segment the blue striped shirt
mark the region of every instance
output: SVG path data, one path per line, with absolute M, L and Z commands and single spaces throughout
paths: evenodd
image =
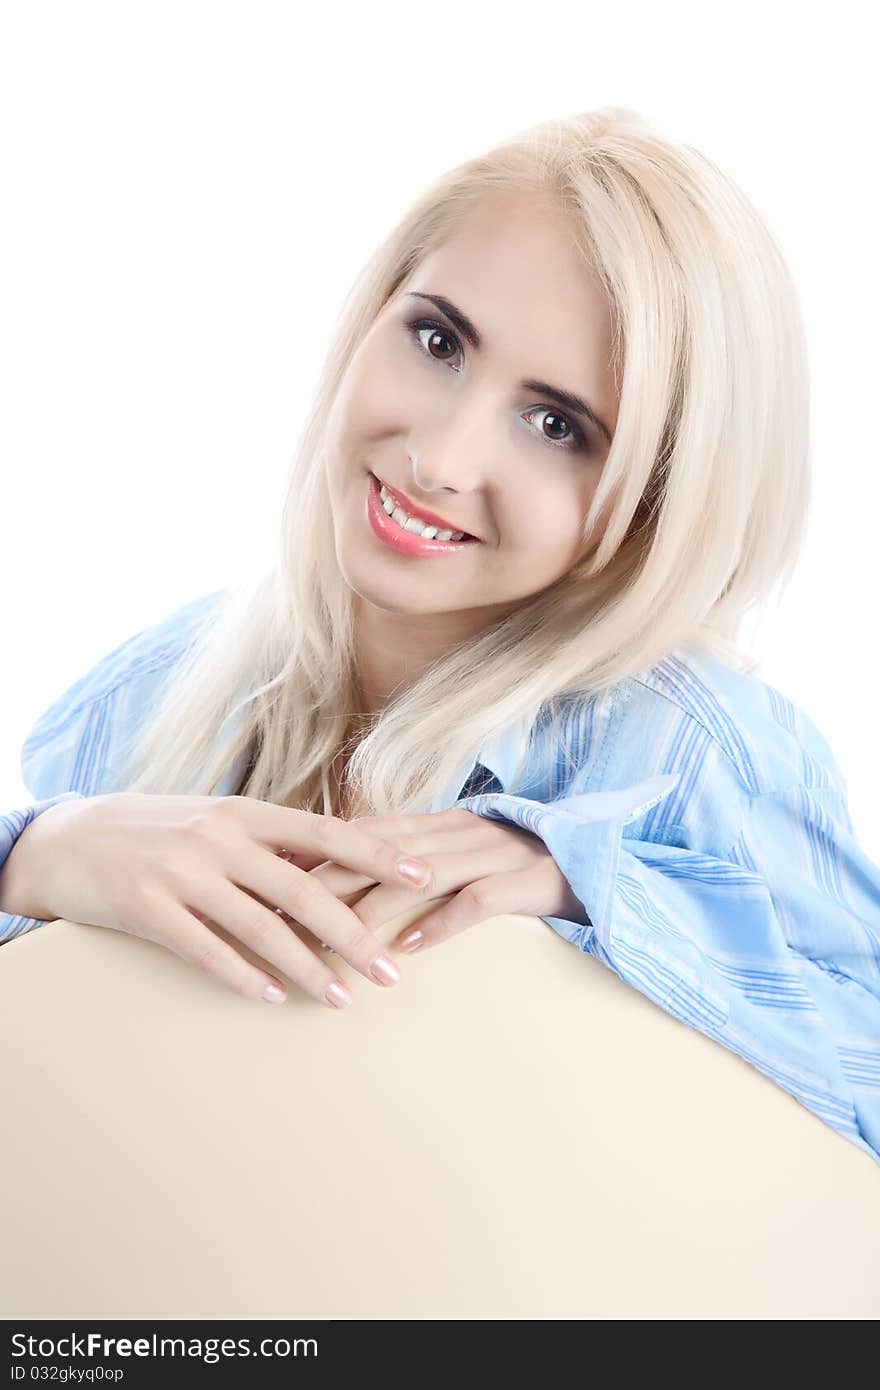
M 460 768 L 430 812 L 454 805 L 524 828 L 542 839 L 584 910 L 581 920 L 542 919 L 578 950 L 592 955 L 667 1012 L 743 1057 L 830 1126 L 880 1161 L 880 871 L 860 847 L 851 822 L 844 779 L 822 734 L 794 703 L 755 675 L 734 671 L 712 655 L 687 649 L 593 698 L 562 696 L 541 706 L 532 717 L 487 740 L 476 761 Z M 36 803 L 0 815 L 0 866 L 32 818 L 59 801 L 120 790 L 116 773 L 163 685 L 225 589 L 190 602 L 164 621 L 137 633 L 103 658 L 40 716 L 21 749 L 22 773 Z M 0 913 L 0 944 L 44 924 L 38 920 Z M 234 762 L 216 795 L 233 794 L 245 768 L 246 754 Z M 523 749 L 527 758 L 514 786 L 516 765 Z

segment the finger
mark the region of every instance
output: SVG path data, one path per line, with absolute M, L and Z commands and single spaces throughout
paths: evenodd
M 429 900 L 464 891 L 468 886 L 480 881 L 496 881 L 504 876 L 535 865 L 535 837 L 528 836 L 529 843 L 519 846 L 508 837 L 494 843 L 491 850 L 471 848 L 467 853 L 433 853 L 429 859 L 433 872 L 433 884 L 430 891 L 400 888 L 393 885 L 379 884 L 366 893 L 353 909 L 369 929 L 374 931 L 421 900 Z M 547 858 L 546 850 L 541 845 L 541 861 Z
M 393 841 L 400 847 L 406 846 L 409 853 L 415 843 L 427 839 L 429 844 L 437 840 L 445 840 L 451 835 L 457 836 L 496 826 L 497 822 L 468 811 L 453 807 L 443 812 L 416 814 L 398 817 L 370 817 L 354 823 L 362 824 L 372 833 Z
M 282 982 L 255 967 L 212 931 L 201 916 L 170 900 L 157 909 L 161 916 L 150 933 L 150 938 L 229 989 L 243 997 L 275 1003 L 284 1003 L 288 994 Z
M 278 857 L 288 862 L 294 863 L 298 867 L 308 871 L 323 862 L 329 862 L 322 858 L 321 853 L 296 853 L 290 850 L 276 848 L 275 852 Z
M 496 844 L 508 844 L 518 839 L 525 843 L 535 838 L 532 833 L 517 825 L 478 815 L 473 812 L 453 808 L 446 812 L 406 818 L 410 829 L 404 829 L 405 822 L 403 818 L 398 822 L 376 822 L 376 832 L 385 835 L 384 825 L 395 825 L 394 839 L 400 851 L 428 862 L 433 855 L 440 853 L 460 853 L 481 851 Z
M 497 846 L 507 846 L 519 838 L 524 842 L 535 837 L 521 827 L 468 813 L 463 813 L 469 816 L 469 822 L 451 821 L 444 826 L 424 825 L 409 835 L 397 837 L 396 843 L 401 851 L 414 858 L 421 858 L 426 862 L 441 854 L 485 853 Z
M 445 822 L 445 829 L 433 825 L 434 821 L 442 820 L 442 816 L 422 817 L 422 821 L 431 820 L 432 827 L 425 826 L 409 835 L 396 835 L 398 847 L 411 857 L 420 858 L 435 871 L 431 896 L 438 896 L 451 890 L 452 885 L 448 870 L 452 855 L 461 856 L 462 884 L 467 881 L 466 874 L 470 865 L 474 868 L 473 878 L 481 868 L 485 871 L 488 844 L 499 849 L 509 863 L 511 841 L 517 837 L 512 833 L 517 831 L 524 845 L 534 846 L 535 836 L 519 827 L 497 824 L 469 813 L 458 813 L 455 819 Z M 360 874 L 328 860 L 308 870 L 338 897 L 362 890 L 377 882 L 376 875 Z M 406 895 L 394 885 L 387 885 L 388 901 L 408 902 Z M 444 864 L 444 874 L 437 878 L 438 863 Z M 470 860 L 464 858 L 467 854 L 480 857 Z M 468 815 L 469 823 L 458 817 Z
M 328 860 L 309 871 L 311 877 L 315 878 L 337 897 L 341 898 L 375 885 L 377 881 L 376 877 L 358 873 Z M 398 890 L 388 885 L 389 892 Z
M 284 851 L 276 851 L 277 857 L 287 862 L 291 862 L 318 878 L 324 885 L 338 897 L 345 896 L 375 884 L 377 880 L 375 875 L 368 876 L 336 864 L 331 860 L 320 860 L 318 856 L 293 856 Z
M 224 799 L 235 806 L 236 813 L 255 839 L 260 840 L 275 852 L 280 847 L 296 855 L 304 852 L 321 856 L 385 882 L 408 883 L 431 877 L 429 867 L 416 861 L 413 866 L 394 844 L 352 822 L 295 808 L 282 807 L 254 798 L 237 796 Z
M 409 954 L 422 950 L 446 940 L 481 922 L 510 911 L 528 912 L 528 879 L 532 871 L 528 869 L 481 878 L 467 884 L 439 909 L 427 914 L 391 943 L 391 948 Z
M 283 909 L 263 899 L 259 894 L 238 885 L 242 892 L 246 892 L 281 920 L 288 929 L 296 933 L 312 950 L 316 941 L 321 948 L 332 954 L 337 954 L 329 943 L 323 940 L 319 941 L 314 933 L 294 918 Z M 358 900 L 358 895 L 354 894 L 354 902 L 348 902 L 350 907 L 355 911 L 355 904 Z M 208 920 L 207 925 L 214 926 L 212 922 Z
M 419 858 L 431 868 L 432 859 L 438 852 L 442 854 L 474 848 L 473 836 L 462 829 L 448 829 L 444 831 L 435 829 L 410 836 L 396 835 L 396 842 L 399 849 L 405 852 L 412 858 Z M 329 860 L 308 867 L 308 871 L 338 897 L 361 891 L 377 883 L 377 874 L 362 874 Z M 386 891 L 402 893 L 406 891 L 389 884 Z M 473 821 L 486 825 L 480 818 L 472 817 Z M 437 894 L 438 889 L 435 883 L 433 895 Z M 297 859 L 298 866 L 304 867 Z M 279 857 L 288 857 L 280 853 Z
M 350 993 L 332 969 L 294 932 L 289 929 L 272 910 L 227 881 L 220 880 L 200 892 L 205 911 L 175 905 L 170 920 L 180 925 L 173 937 L 162 942 L 193 964 L 249 997 L 261 997 L 261 990 L 254 993 L 237 987 L 246 978 L 242 971 L 261 974 L 235 950 L 235 942 L 240 941 L 256 953 L 274 964 L 291 980 L 316 1000 L 336 1008 L 352 1002 Z M 192 928 L 194 916 L 204 923 L 208 939 L 196 940 L 191 929 L 185 930 L 187 920 Z
M 483 819 L 455 806 L 441 812 L 423 813 L 412 813 L 403 815 L 382 817 L 376 816 L 365 816 L 355 818 L 348 823 L 362 826 L 372 833 L 396 837 L 407 836 L 418 833 L 427 823 L 445 828 L 449 824 L 461 819 L 466 815 L 471 815 L 471 819 Z
M 331 947 L 365 977 L 379 984 L 390 985 L 397 982 L 400 974 L 375 937 L 353 911 L 330 892 L 314 874 L 305 872 L 252 844 L 232 845 L 227 854 L 227 876 L 235 886 L 242 903 L 252 902 L 251 893 L 279 908 Z M 262 915 L 250 928 L 264 931 L 266 943 L 258 948 L 264 957 L 286 971 L 285 941 L 289 942 L 291 935 L 280 922 L 276 913 L 269 912 L 265 921 Z M 203 906 L 217 921 L 223 921 L 204 898 L 204 888 L 200 887 L 199 907 Z M 418 895 L 426 890 L 411 888 Z

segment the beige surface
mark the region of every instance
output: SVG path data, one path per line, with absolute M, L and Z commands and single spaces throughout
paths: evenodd
M 275 1007 L 239 999 L 152 943 L 91 926 L 56 921 L 0 949 L 0 1140 L 4 1157 L 0 1201 L 0 1314 L 4 1317 L 640 1318 L 863 1318 L 880 1316 L 880 1167 L 738 1057 L 677 1022 L 533 917 L 504 915 L 401 964 L 402 982 L 386 991 L 341 965 L 356 1002 L 334 1013 L 292 988 L 287 1005 Z M 381 929 L 386 944 L 416 911 Z

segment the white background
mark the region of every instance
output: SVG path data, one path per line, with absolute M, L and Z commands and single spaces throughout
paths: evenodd
M 866 851 L 880 863 L 875 668 L 877 449 L 876 53 L 866 30 L 870 7 L 860 4 L 617 5 L 497 3 L 315 6 L 274 3 L 27 3 L 0 8 L 1 215 L 0 344 L 4 602 L 0 804 L 9 809 L 32 800 L 20 780 L 19 749 L 37 714 L 115 644 L 191 599 L 233 581 L 274 549 L 283 478 L 344 293 L 361 264 L 418 192 L 446 169 L 535 121 L 611 103 L 634 107 L 732 173 L 778 236 L 801 292 L 811 351 L 815 494 L 810 533 L 797 578 L 763 634 L 761 675 L 796 701 L 824 731 L 848 780 L 853 821 Z

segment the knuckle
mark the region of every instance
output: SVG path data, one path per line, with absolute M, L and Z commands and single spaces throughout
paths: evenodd
M 491 886 L 487 881 L 483 880 L 469 885 L 464 891 L 467 904 L 480 912 L 487 912 L 494 909 L 494 896 Z
M 243 907 L 240 912 L 239 923 L 239 931 L 252 943 L 259 944 L 272 934 L 280 921 L 270 910 L 253 901 L 252 905 Z
M 370 930 L 364 925 L 357 925 L 351 929 L 348 939 L 348 949 L 357 959 L 371 961 L 378 949 L 378 943 L 376 938 Z
M 316 911 L 323 900 L 325 892 L 314 877 L 307 873 L 300 871 L 299 880 L 291 889 L 292 909 L 291 915 L 298 918 L 303 913 L 310 914 Z
M 186 828 L 188 836 L 192 841 L 200 845 L 206 843 L 215 843 L 222 824 L 225 830 L 225 816 L 215 808 L 207 808 L 193 813 L 189 819 Z
M 351 910 L 355 917 L 368 931 L 372 932 L 374 928 L 380 925 L 383 920 L 387 920 L 387 911 L 371 907 L 371 897 L 369 893 L 363 900 L 353 905 Z M 356 927 L 356 931 L 361 930 Z
M 338 828 L 342 823 L 337 817 L 329 815 L 314 815 L 309 828 L 312 845 L 322 853 L 326 851 L 335 837 Z
M 197 946 L 191 957 L 192 964 L 197 968 L 207 974 L 216 977 L 222 973 L 223 959 L 224 954 L 218 941 Z

